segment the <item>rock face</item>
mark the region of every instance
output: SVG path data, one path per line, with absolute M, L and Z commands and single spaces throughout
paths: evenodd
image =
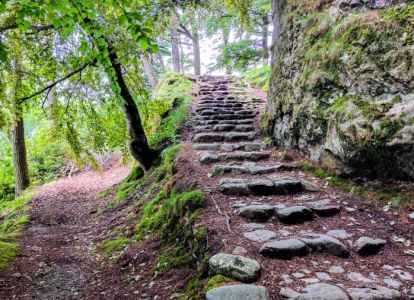
M 412 64 L 414 57 L 414 40 L 406 37 L 414 35 L 414 4 L 410 1 L 372 0 L 329 0 L 313 2 L 309 5 L 299 4 L 295 1 L 282 1 L 281 35 L 274 54 L 267 112 L 268 129 L 276 145 L 288 148 L 295 148 L 306 154 L 313 160 L 318 161 L 338 174 L 361 175 L 376 177 L 394 177 L 404 179 L 414 179 L 414 68 Z M 406 15 L 407 22 L 399 21 L 398 16 Z M 403 2 L 407 5 L 396 5 Z
M 251 282 L 255 281 L 258 277 L 260 273 L 261 268 L 258 262 L 254 260 L 240 256 L 223 253 L 219 253 L 210 258 L 209 262 L 209 266 L 211 273 L 215 274 L 219 274 L 233 278 L 243 282 Z

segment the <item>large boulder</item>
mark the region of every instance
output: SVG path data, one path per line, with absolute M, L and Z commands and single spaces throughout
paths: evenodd
M 268 128 L 276 145 L 299 150 L 338 174 L 414 179 L 414 59 L 414 39 L 408 37 L 414 36 L 414 5 L 413 1 L 369 0 L 330 0 L 324 1 L 315 1 L 306 5 L 282 0 L 281 37 L 274 50 L 267 114 Z M 393 5 L 404 1 L 407 5 Z

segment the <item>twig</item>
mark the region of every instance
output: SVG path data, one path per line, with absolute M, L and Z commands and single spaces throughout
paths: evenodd
M 233 232 L 230 225 L 230 217 L 225 213 L 221 210 L 217 202 L 212 195 L 211 198 L 212 199 L 217 210 L 219 214 L 223 216 L 224 218 L 225 216 L 226 224 L 227 228 L 230 233 L 234 233 Z

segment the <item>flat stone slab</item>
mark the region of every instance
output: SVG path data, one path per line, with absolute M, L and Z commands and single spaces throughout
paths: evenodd
M 401 299 L 401 294 L 399 291 L 381 286 L 376 286 L 374 287 L 353 288 L 349 288 L 347 291 L 350 296 L 352 300 L 396 300 Z
M 311 284 L 305 287 L 303 290 L 304 293 L 300 295 L 295 298 L 297 300 L 349 300 L 348 294 L 341 288 L 335 285 L 324 283 L 314 283 L 316 284 Z
M 244 285 L 235 285 L 225 286 L 213 289 L 207 292 L 206 296 L 206 300 L 266 300 L 270 299 L 267 292 L 266 288 L 262 286 L 248 285 L 242 284 Z
M 245 195 L 249 194 L 256 195 L 278 195 L 291 194 L 299 192 L 303 190 L 303 184 L 299 181 L 286 179 L 284 180 L 272 180 L 267 178 L 259 179 L 244 179 L 224 178 L 220 180 L 219 185 L 220 191 L 225 194 L 232 195 L 238 195 L 242 194 Z
M 294 257 L 307 255 L 309 253 L 309 249 L 305 243 L 297 239 L 288 239 L 284 240 L 272 241 L 266 243 L 260 248 L 259 253 L 267 257 L 282 259 L 291 259 Z
M 239 211 L 239 215 L 248 219 L 257 221 L 264 222 L 271 218 L 274 214 L 275 209 L 274 206 L 264 204 L 258 205 L 248 205 L 240 208 Z
M 376 239 L 368 237 L 360 237 L 355 243 L 355 250 L 362 256 L 376 255 L 386 244 L 386 241 L 382 239 Z
M 326 234 L 332 237 L 340 239 L 347 239 L 351 237 L 352 235 L 347 232 L 346 230 L 342 229 L 335 229 L 327 232 Z
M 247 152 L 235 151 L 237 152 L 227 153 L 203 153 L 200 157 L 200 163 L 206 164 L 216 162 L 225 161 L 229 161 L 233 160 L 238 161 L 248 160 L 253 161 L 257 161 L 267 159 L 271 156 L 270 152 L 255 151 Z
M 193 142 L 198 143 L 220 142 L 227 142 L 245 140 L 247 141 L 256 139 L 255 138 L 255 132 L 238 132 L 216 133 L 212 133 L 206 132 L 208 133 L 202 132 L 204 133 L 200 133 L 196 134 L 193 138 Z
M 276 214 L 279 220 L 284 223 L 287 224 L 300 224 L 313 219 L 313 215 L 311 210 L 308 208 L 304 206 L 293 206 L 291 207 L 283 208 L 276 210 Z
M 328 217 L 333 216 L 339 213 L 341 209 L 340 205 L 333 204 L 328 200 L 319 200 L 321 201 L 308 202 L 306 205 L 310 207 L 318 216 L 324 217 Z
M 201 151 L 226 151 L 230 152 L 237 151 L 248 151 L 246 152 L 255 151 L 261 151 L 266 149 L 267 147 L 265 144 L 252 142 L 242 142 L 238 143 L 205 143 L 193 144 L 193 149 Z
M 243 236 L 251 241 L 258 242 L 262 242 L 260 243 L 266 242 L 277 237 L 277 235 L 275 232 L 268 230 L 253 230 L 255 231 L 251 231 L 243 233 Z
M 264 166 L 254 163 L 245 163 L 241 165 L 232 164 L 226 165 L 215 165 L 212 169 L 210 173 L 211 176 L 215 176 L 232 173 L 233 174 L 248 174 L 252 175 L 267 174 L 272 173 L 278 170 L 279 170 L 279 165 L 269 166 Z
M 230 277 L 243 282 L 253 282 L 259 277 L 261 268 L 259 263 L 255 260 L 244 257 L 241 256 L 223 253 L 219 253 L 211 257 L 209 261 L 209 268 L 211 273 L 216 274 L 220 274 L 225 276 Z
M 214 125 L 219 124 L 223 124 L 221 125 L 228 124 L 245 124 L 243 125 L 251 124 L 249 125 L 254 124 L 254 119 L 238 119 L 234 120 L 196 120 L 195 125 L 198 126 Z
M 349 251 L 344 244 L 337 239 L 327 235 L 313 233 L 311 234 L 307 234 L 299 238 L 303 242 L 310 248 L 311 248 L 313 252 L 322 252 L 331 254 L 335 256 L 346 258 L 350 255 Z

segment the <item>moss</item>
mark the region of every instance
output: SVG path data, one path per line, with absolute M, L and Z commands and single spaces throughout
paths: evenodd
M 27 204 L 31 198 L 31 194 L 27 193 L 21 197 L 8 201 L 6 200 L 0 201 L 0 270 L 6 268 L 11 261 L 15 258 L 19 250 L 16 240 L 19 236 L 23 228 L 27 223 L 29 219 L 27 215 Z
M 131 241 L 127 238 L 122 236 L 120 236 L 114 239 L 107 240 L 102 243 L 101 248 L 104 252 L 106 255 L 111 256 L 114 252 L 119 251 L 125 248 L 125 246 L 129 244 L 130 242 Z
M 142 184 L 141 180 L 144 176 L 144 172 L 142 168 L 140 167 L 134 167 L 131 172 L 122 182 L 118 187 L 116 193 L 116 199 L 118 203 L 124 200 L 133 192 L 139 189 L 139 188 Z
M 204 289 L 205 294 L 206 293 L 210 290 L 219 287 L 224 284 L 234 281 L 234 279 L 221 275 L 215 275 L 209 279 Z

